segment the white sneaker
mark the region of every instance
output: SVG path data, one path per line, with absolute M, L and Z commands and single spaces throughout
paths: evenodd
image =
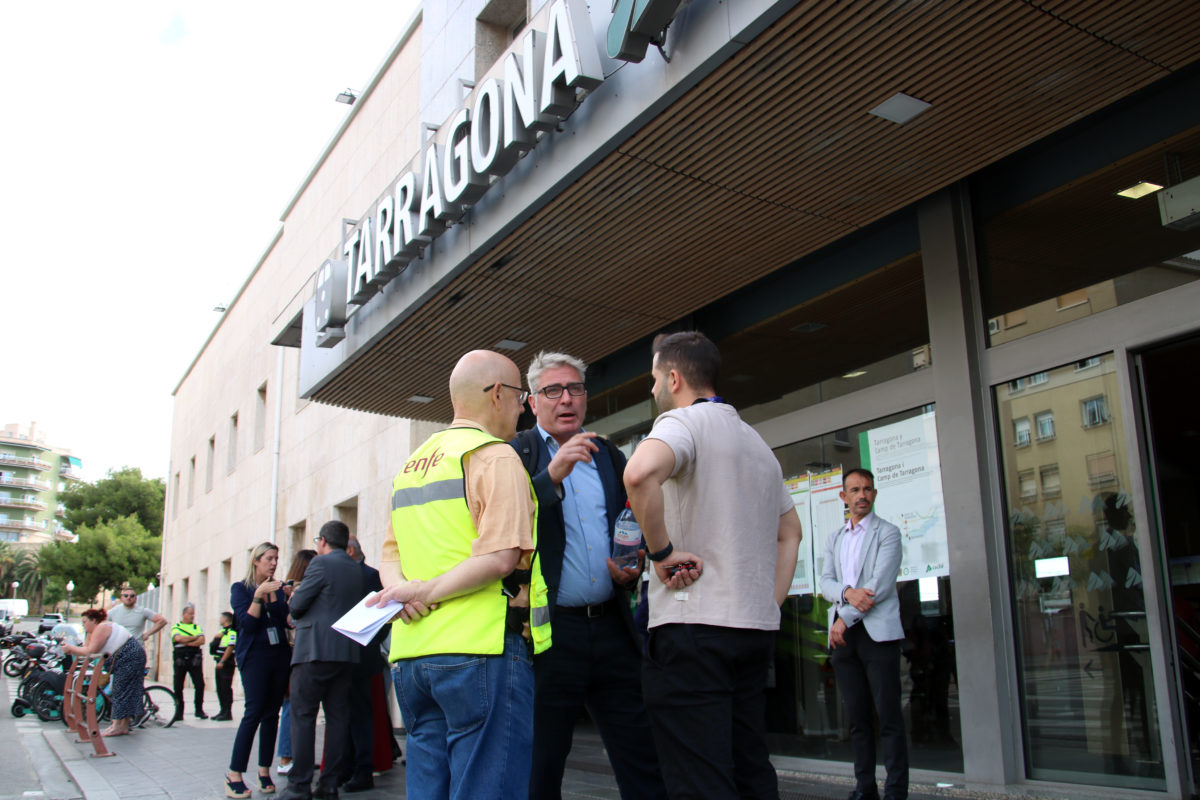
M 281 764 L 277 769 L 277 773 L 280 775 L 287 775 L 291 770 L 294 762 L 290 762 L 286 764 Z

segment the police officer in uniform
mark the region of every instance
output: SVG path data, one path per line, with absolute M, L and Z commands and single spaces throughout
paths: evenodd
M 194 710 L 196 719 L 208 719 L 203 710 L 203 697 L 205 686 L 202 663 L 203 659 L 202 647 L 205 637 L 200 627 L 195 624 L 195 607 L 189 603 L 183 609 L 181 622 L 174 624 L 171 633 L 174 649 L 174 691 L 177 698 L 182 698 L 182 694 L 185 678 L 190 675 L 194 686 Z M 182 718 L 181 710 L 177 720 Z
M 220 706 L 219 713 L 212 718 L 216 721 L 232 721 L 231 707 L 233 698 L 232 683 L 236 668 L 236 662 L 234 657 L 237 634 L 234 629 L 235 618 L 232 612 L 226 611 L 220 615 L 222 630 L 210 645 L 210 653 L 215 660 L 216 689 Z

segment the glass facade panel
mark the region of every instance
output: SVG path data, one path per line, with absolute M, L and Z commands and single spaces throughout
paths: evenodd
M 1149 175 L 1163 175 L 1165 165 L 1173 177 L 1157 178 L 1167 187 L 1200 173 L 1200 128 L 1194 128 L 1074 178 L 1048 191 L 1031 188 L 1038 178 L 1001 164 L 976 179 L 975 188 L 981 218 L 978 230 L 980 269 L 989 345 L 995 346 L 1193 282 L 1200 276 L 1200 227 L 1180 228 L 1161 213 L 1156 192 L 1132 199 L 1117 193 Z
M 841 470 L 863 465 L 874 470 L 879 491 L 875 512 L 902 528 L 905 554 L 897 587 L 905 633 L 901 663 L 902 698 L 908 731 L 912 767 L 954 772 L 963 771 L 956 662 L 940 471 L 932 406 L 880 419 L 775 449 L 806 529 L 792 594 L 784 604 L 772 684 L 768 691 L 767 735 L 772 753 L 852 762 L 853 754 L 836 679 L 828 660 L 827 604 L 815 586 L 821 567 L 825 537 L 845 521 L 845 507 L 838 497 Z
M 1113 413 L 1119 388 L 1114 355 L 1108 354 L 1046 372 L 1044 382 L 1014 390 L 1012 382 L 994 388 L 1001 440 L 1026 762 L 1030 778 L 1156 789 L 1164 789 L 1164 769 L 1158 727 L 1141 572 L 1141 556 L 1136 543 L 1122 420 Z M 1053 438 L 1028 448 L 1010 433 L 1013 420 L 1050 414 L 1058 421 Z

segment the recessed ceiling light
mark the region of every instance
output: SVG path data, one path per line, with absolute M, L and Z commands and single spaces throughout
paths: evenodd
M 869 111 L 868 113 L 899 124 L 906 123 L 931 107 L 931 104 L 903 93 L 897 93 Z
M 866 370 L 855 370 L 842 375 L 843 378 L 854 378 L 859 377 L 866 374 Z
M 804 322 L 794 326 L 790 329 L 792 332 L 803 333 L 813 333 L 828 327 L 825 323 L 809 321 L 811 322 Z
M 411 396 L 407 399 L 407 402 L 410 402 L 423 404 L 427 403 L 432 402 L 434 398 L 429 396 L 419 395 L 420 394 Z
M 1125 197 L 1131 199 L 1138 199 L 1158 191 L 1164 187 L 1153 182 L 1145 181 L 1141 181 L 1126 188 L 1116 192 L 1117 196 Z
M 519 350 L 525 347 L 528 343 L 506 338 L 500 341 L 494 345 L 495 349 L 499 349 L 515 351 Z

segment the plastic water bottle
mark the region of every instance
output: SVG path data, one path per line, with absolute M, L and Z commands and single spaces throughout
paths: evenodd
M 621 568 L 636 568 L 638 564 L 638 550 L 643 547 L 641 530 L 627 501 L 624 508 L 619 515 L 614 526 L 612 560 Z

